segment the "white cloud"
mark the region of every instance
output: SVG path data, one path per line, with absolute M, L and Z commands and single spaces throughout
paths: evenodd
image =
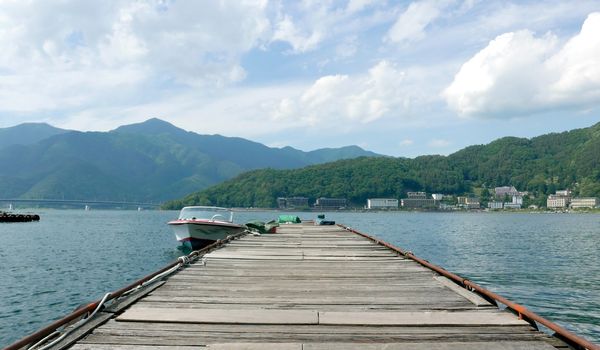
M 71 0 L 54 3 L 39 1 L 0 2 L 0 108 L 4 111 L 39 111 L 80 107 L 93 103 L 100 105 L 109 101 L 117 105 L 120 99 L 128 98 L 133 102 L 150 98 L 149 94 L 140 93 L 152 85 L 155 95 L 164 84 L 192 87 L 218 87 L 244 80 L 246 73 L 239 63 L 241 56 L 249 50 L 269 42 L 270 26 L 265 2 L 229 1 L 200 3 L 187 1 L 163 1 L 159 0 L 142 2 L 118 0 L 87 3 Z
M 375 0 L 349 0 L 347 6 L 346 10 L 351 13 L 362 11 L 364 9 L 370 6 L 377 1 Z
M 549 98 L 557 103 L 580 105 L 589 102 L 600 103 L 600 11 L 589 15 L 583 25 L 579 34 L 568 41 L 560 51 L 544 63 L 548 71 L 560 73 L 558 78 L 549 88 L 550 94 Z
M 292 47 L 294 52 L 304 52 L 312 50 L 316 48 L 323 38 L 323 35 L 318 28 L 309 33 L 301 32 L 289 15 L 285 15 L 276 25 L 276 29 L 272 39 L 274 41 L 281 41 L 288 42 Z
M 358 41 L 356 37 L 347 37 L 342 40 L 335 48 L 336 58 L 341 59 L 347 59 L 355 55 L 358 49 Z
M 452 143 L 447 140 L 443 139 L 432 139 L 428 144 L 430 147 L 435 148 L 443 148 L 448 147 Z
M 409 146 L 414 144 L 414 141 L 411 139 L 405 139 L 399 142 L 400 147 L 401 146 Z
M 401 13 L 396 21 L 387 34 L 386 39 L 394 43 L 403 43 L 417 41 L 422 39 L 426 36 L 425 29 L 429 25 L 441 15 L 441 12 L 447 5 L 445 1 L 422 0 L 424 1 L 412 2 L 405 11 Z
M 345 7 L 334 1 L 317 1 L 305 0 L 303 1 L 286 3 L 286 7 L 281 5 L 273 22 L 274 29 L 270 42 L 286 42 L 292 47 L 289 53 L 300 54 L 315 51 L 330 43 L 334 47 L 341 38 L 352 37 L 361 32 L 365 32 L 374 27 L 393 20 L 393 12 L 389 4 L 372 0 L 351 0 Z
M 370 69 L 368 73 L 356 76 L 342 75 L 332 75 L 321 77 L 298 96 L 281 99 L 272 113 L 272 117 L 277 120 L 292 120 L 308 125 L 355 122 L 362 123 L 368 123 L 387 116 L 396 116 L 401 117 L 410 104 L 411 96 L 405 81 L 405 73 L 388 61 L 381 61 Z
M 539 37 L 526 30 L 507 33 L 499 36 L 464 64 L 454 78 L 453 82 L 444 90 L 443 94 L 449 106 L 463 116 L 494 117 L 518 117 L 528 114 L 559 108 L 573 108 L 583 110 L 600 103 L 600 67 L 598 59 L 600 55 L 600 13 L 592 13 L 587 17 L 579 33 L 562 45 L 555 35 L 549 34 Z
M 333 28 L 335 28 L 335 23 L 339 22 L 344 15 L 343 12 L 337 11 L 330 1 L 307 1 L 305 0 L 285 6 L 281 6 L 274 22 L 274 31 L 270 42 L 283 42 L 288 43 L 291 47 L 290 53 L 299 54 L 315 50 L 327 39 L 333 35 Z

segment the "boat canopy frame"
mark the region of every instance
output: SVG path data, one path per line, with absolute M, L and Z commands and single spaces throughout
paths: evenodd
M 228 208 L 212 206 L 187 206 L 182 208 L 178 217 L 178 220 L 187 220 L 206 219 L 210 221 L 226 221 L 232 223 L 233 221 L 233 210 Z M 189 215 L 184 216 L 185 212 L 190 213 L 207 213 L 214 212 L 217 214 L 210 215 L 210 217 L 203 218 L 194 216 L 190 217 Z M 227 212 L 229 217 L 228 218 L 223 215 L 219 214 L 219 212 L 223 213 Z M 220 216 L 225 220 L 217 220 Z

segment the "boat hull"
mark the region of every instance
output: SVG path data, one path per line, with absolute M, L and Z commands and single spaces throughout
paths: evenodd
M 169 223 L 173 230 L 178 241 L 188 248 L 195 250 L 201 249 L 213 243 L 218 240 L 224 239 L 231 235 L 241 232 L 245 229 L 243 226 L 231 223 L 223 222 L 200 221 L 188 220 L 176 220 Z

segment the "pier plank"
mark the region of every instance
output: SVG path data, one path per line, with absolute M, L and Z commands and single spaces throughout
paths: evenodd
M 528 323 L 504 312 L 447 312 L 443 311 L 441 312 L 319 312 L 319 324 L 350 325 L 405 325 L 428 326 L 467 325 L 479 326 L 482 325 L 493 325 L 497 326 L 512 325 L 526 325 Z
M 247 323 L 254 324 L 318 324 L 318 314 L 316 311 L 300 310 L 276 310 L 258 309 L 254 310 L 234 309 L 186 309 L 150 308 L 136 307 L 117 317 L 117 321 L 165 322 L 198 323 L 218 323 L 241 324 Z
M 434 278 L 448 288 L 452 290 L 458 294 L 462 296 L 477 306 L 492 306 L 492 304 L 480 296 L 466 289 L 459 286 L 447 278 L 443 276 L 436 276 Z
M 282 225 L 276 234 L 248 235 L 211 252 L 150 290 L 139 294 L 139 299 L 126 303 L 111 318 L 75 344 L 71 349 L 128 350 L 255 349 L 313 350 L 330 349 L 404 350 L 439 349 L 543 350 L 563 348 L 566 344 L 535 329 L 509 312 L 501 311 L 486 300 L 413 261 L 357 235 L 335 226 L 316 226 L 304 223 L 295 225 Z

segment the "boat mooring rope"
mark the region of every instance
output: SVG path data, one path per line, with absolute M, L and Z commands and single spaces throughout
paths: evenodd
M 112 293 L 106 293 L 92 313 L 91 313 L 86 317 L 80 320 L 67 330 L 63 330 L 62 334 L 57 330 L 42 339 L 27 349 L 29 350 L 45 350 L 55 345 L 77 329 L 84 325 L 94 317 L 96 313 L 103 309 L 109 298 L 111 297 Z M 114 303 L 121 298 L 155 282 L 171 274 L 184 266 L 189 264 L 192 260 L 189 256 L 181 256 L 177 259 L 179 263 L 171 268 L 138 285 L 138 286 L 127 291 L 110 301 Z M 44 345 L 42 344 L 57 336 L 59 337 Z
M 111 293 L 106 293 L 92 313 L 86 317 L 80 320 L 76 323 L 67 331 L 61 334 L 59 331 L 55 331 L 27 349 L 43 350 L 47 349 L 56 344 L 66 337 L 66 336 L 82 326 L 92 319 L 99 310 L 103 308 L 106 302 L 111 295 Z M 38 347 L 43 344 L 50 339 L 58 335 L 61 335 L 51 342 L 41 347 Z

